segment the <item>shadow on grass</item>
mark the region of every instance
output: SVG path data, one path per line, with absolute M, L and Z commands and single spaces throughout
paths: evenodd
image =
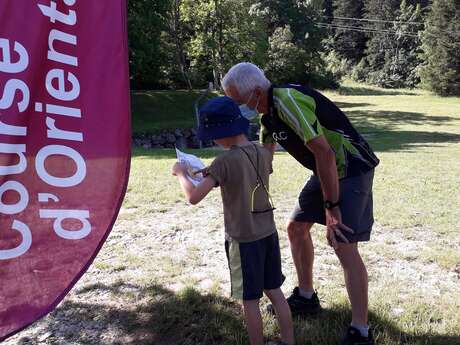
M 421 113 L 413 112 L 391 111 L 381 111 L 359 110 L 355 110 L 351 111 L 346 111 L 346 114 L 353 123 L 358 127 L 363 123 L 374 128 L 384 130 L 390 130 L 398 126 L 405 125 L 414 125 L 418 126 L 431 125 L 439 125 L 457 121 L 457 118 L 449 116 L 431 116 Z
M 434 126 L 439 125 L 446 125 L 458 123 L 458 119 L 451 116 L 432 116 L 421 113 L 413 112 L 391 111 L 350 110 L 345 112 L 357 130 L 368 139 L 375 151 L 379 152 L 388 151 L 409 150 L 415 147 L 432 147 L 440 145 L 438 144 L 460 142 L 460 134 L 445 132 L 424 131 L 410 130 L 399 130 L 400 126 L 410 125 L 416 128 L 428 125 Z M 142 157 L 158 159 L 170 159 L 175 157 L 175 151 L 170 149 L 150 150 L 135 148 L 133 151 L 133 157 Z M 220 151 L 216 149 L 205 149 L 203 150 L 186 150 L 204 158 L 214 158 Z M 362 103 L 347 103 L 343 102 L 337 104 L 342 108 L 350 108 L 364 106 L 368 104 Z
M 76 292 L 80 295 L 110 294 L 111 304 L 96 304 L 83 302 L 65 301 L 47 318 L 43 334 L 52 334 L 46 341 L 55 344 L 94 344 L 173 345 L 192 345 L 196 344 L 209 345 L 230 345 L 247 343 L 240 307 L 235 301 L 212 294 L 201 294 L 194 289 L 188 288 L 176 293 L 157 284 L 146 286 L 121 283 L 106 285 L 101 283 L 87 286 Z M 17 344 L 35 344 L 39 342 L 41 334 L 33 338 L 21 338 Z
M 381 89 L 359 86 L 361 87 L 342 86 L 337 90 L 340 95 L 361 96 L 376 96 L 399 95 L 417 95 L 417 93 L 404 90 L 397 90 Z
M 46 319 L 43 334 L 51 334 L 47 341 L 54 344 L 73 343 L 79 344 L 194 345 L 240 345 L 248 343 L 240 305 L 232 300 L 215 294 L 203 294 L 190 287 L 176 293 L 157 284 L 142 286 L 119 282 L 112 285 L 98 284 L 89 285 L 76 291 L 76 295 L 88 295 L 93 296 L 110 294 L 111 304 L 97 304 L 68 301 L 64 302 Z M 295 320 L 295 331 L 298 345 L 334 345 L 338 343 L 351 318 L 350 311 L 347 305 L 339 304 L 325 310 L 315 319 Z M 370 313 L 370 320 L 375 329 L 375 335 L 378 344 L 385 345 L 400 344 L 423 345 L 447 345 L 460 344 L 460 336 L 446 336 L 434 334 L 407 334 L 401 331 L 394 322 L 375 313 Z M 37 334 L 35 338 L 20 338 L 18 344 L 37 344 L 42 334 Z
M 382 132 L 378 133 L 374 132 L 369 133 L 362 131 L 364 137 L 368 140 L 375 152 L 380 152 L 403 151 L 410 152 L 414 149 L 422 147 L 437 147 L 447 143 L 456 143 L 460 142 L 460 135 L 452 133 L 438 132 L 403 131 L 398 131 Z
M 407 131 L 397 130 L 387 130 L 375 127 L 371 124 L 367 122 L 362 122 L 357 127 L 360 132 L 371 145 L 375 152 L 405 151 L 409 152 L 416 148 L 425 147 L 436 147 L 448 143 L 460 143 L 460 134 L 441 132 Z M 153 159 L 157 160 L 166 159 L 174 159 L 176 155 L 175 151 L 171 149 L 149 149 L 135 148 L 133 151 L 133 157 L 140 159 Z M 222 152 L 221 150 L 213 149 L 199 150 L 187 149 L 186 152 L 194 154 L 203 159 L 212 159 Z
M 132 91 L 131 96 L 132 126 L 133 133 L 156 133 L 163 129 L 174 128 L 192 128 L 195 124 L 195 116 L 194 105 L 196 100 L 205 90 L 195 90 L 191 91 L 185 90 L 174 91 L 164 90 L 162 91 Z M 214 92 L 207 95 L 203 101 L 210 98 L 218 95 L 218 93 Z
M 372 106 L 372 104 L 368 103 L 349 102 L 348 102 L 333 102 L 341 109 L 343 109 L 357 107 L 363 107 Z
M 340 343 L 344 331 L 351 322 L 351 312 L 348 305 L 344 304 L 340 304 L 332 306 L 332 309 L 324 309 L 318 317 L 302 319 L 298 318 L 294 318 L 294 325 L 296 332 L 296 336 L 297 344 L 308 345 L 335 345 Z M 449 345 L 460 344 L 460 335 L 448 336 L 430 333 L 424 335 L 421 331 L 417 334 L 411 334 L 403 332 L 393 320 L 389 318 L 380 316 L 374 312 L 369 312 L 369 322 L 372 327 L 376 344 L 384 345 Z
M 455 123 L 458 119 L 448 116 L 431 116 L 420 113 L 395 111 L 366 111 L 356 110 L 347 112 L 347 115 L 357 129 L 370 143 L 374 150 L 380 152 L 409 150 L 415 147 L 434 147 L 444 143 L 451 143 L 460 142 L 460 135 L 455 133 L 411 130 L 399 130 L 398 127 L 403 125 L 420 126 L 430 125 L 434 126 L 443 124 Z

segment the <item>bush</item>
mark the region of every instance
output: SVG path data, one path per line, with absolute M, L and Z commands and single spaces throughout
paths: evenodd
M 319 89 L 336 89 L 340 86 L 337 80 L 334 75 L 330 72 L 325 71 L 324 73 L 311 73 L 309 77 L 308 84 L 312 87 Z
M 345 76 L 350 74 L 352 70 L 352 63 L 345 58 L 341 58 L 335 51 L 331 50 L 328 54 L 324 54 L 322 57 L 326 65 L 326 71 L 332 74 L 333 77 L 338 80 L 342 79 Z
M 288 25 L 275 30 L 269 41 L 268 61 L 264 69 L 269 79 L 276 84 L 292 82 L 306 84 L 321 89 L 338 87 L 337 78 L 331 71 L 326 68 L 326 64 L 319 55 L 313 56 L 300 47 L 293 43 L 293 35 Z
M 305 51 L 293 43 L 293 35 L 288 25 L 281 28 L 277 28 L 269 39 L 268 61 L 265 67 L 265 71 L 269 79 L 274 83 L 299 82 L 306 82 L 306 70 L 305 66 L 307 59 L 307 55 Z
M 369 73 L 370 73 L 370 68 L 368 63 L 366 59 L 364 57 L 357 65 L 353 67 L 351 73 L 351 77 L 353 80 L 363 82 L 361 81 L 366 81 Z

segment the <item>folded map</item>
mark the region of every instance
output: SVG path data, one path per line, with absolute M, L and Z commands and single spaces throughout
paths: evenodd
M 176 151 L 178 162 L 182 163 L 186 165 L 188 174 L 187 177 L 195 186 L 199 184 L 203 179 L 203 174 L 201 173 L 193 174 L 197 171 L 206 168 L 205 164 L 197 157 L 191 154 L 188 154 L 181 151 L 176 147 Z

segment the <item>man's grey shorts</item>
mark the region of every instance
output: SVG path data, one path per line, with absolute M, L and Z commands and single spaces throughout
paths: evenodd
M 339 181 L 340 195 L 340 206 L 342 217 L 342 222 L 355 231 L 353 235 L 343 230 L 344 234 L 350 242 L 369 241 L 374 220 L 373 215 L 373 205 L 372 190 L 374 169 L 362 175 L 345 178 Z M 323 200 L 320 182 L 318 176 L 312 175 L 303 188 L 296 203 L 295 208 L 291 216 L 291 220 L 300 222 L 319 223 L 325 225 L 325 211 L 323 205 Z

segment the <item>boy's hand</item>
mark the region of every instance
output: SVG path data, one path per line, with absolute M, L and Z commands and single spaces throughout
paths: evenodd
M 176 162 L 173 167 L 172 170 L 172 175 L 177 176 L 180 174 L 188 175 L 187 174 L 187 168 L 185 164 L 183 163 Z
M 207 177 L 209 174 L 209 167 L 206 167 L 204 168 L 193 172 L 194 175 L 196 175 L 200 173 L 204 176 L 202 177 Z

